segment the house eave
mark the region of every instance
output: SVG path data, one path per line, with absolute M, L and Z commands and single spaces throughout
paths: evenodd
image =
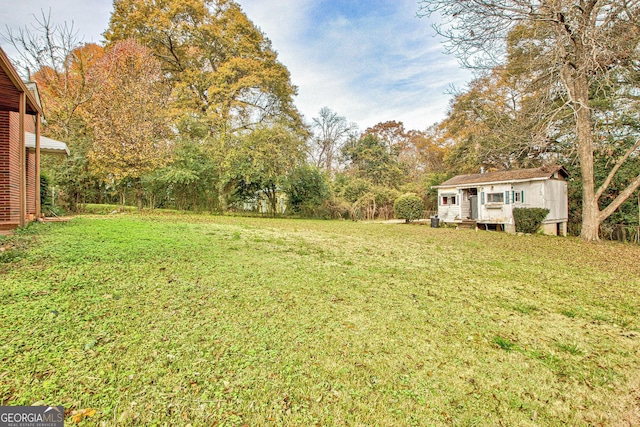
M 484 186 L 505 184 L 522 183 L 536 181 L 544 181 L 552 179 L 548 177 L 538 177 L 534 178 L 521 179 L 505 180 L 496 181 L 480 182 L 475 182 L 460 184 L 431 186 L 432 189 L 436 189 L 453 188 L 460 189 L 475 188 Z
M 44 113 L 35 96 L 27 87 L 18 74 L 5 52 L 0 47 L 0 68 L 1 68 L 18 91 L 24 93 L 26 97 L 26 101 L 28 112 L 28 114 L 38 114 L 42 117 L 44 117 Z M 18 111 L 17 107 L 15 111 Z
M 58 141 L 51 138 L 40 136 L 40 152 L 45 153 L 70 156 L 70 153 L 67 144 L 61 141 Z M 29 132 L 25 132 L 25 147 L 30 150 L 35 151 L 35 134 Z

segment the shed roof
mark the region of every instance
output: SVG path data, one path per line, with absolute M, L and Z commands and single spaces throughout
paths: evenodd
M 61 154 L 65 154 L 68 156 L 70 153 L 66 143 L 49 138 L 41 136 L 40 139 L 40 151 L 44 153 Z M 35 149 L 35 134 L 29 132 L 25 132 L 25 144 L 26 148 Z
M 458 186 L 469 186 L 475 184 L 485 184 L 508 183 L 510 182 L 549 179 L 553 177 L 556 172 L 565 178 L 569 175 L 562 166 L 556 165 L 551 165 L 538 168 L 491 172 L 479 174 L 458 175 L 433 188 L 453 187 Z

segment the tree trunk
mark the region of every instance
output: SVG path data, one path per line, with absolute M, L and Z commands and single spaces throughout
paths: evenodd
M 140 178 L 137 178 L 135 182 L 136 202 L 138 211 L 141 211 L 143 207 L 143 192 L 142 183 Z
M 277 191 L 275 187 L 271 188 L 268 188 L 264 191 L 267 195 L 268 200 L 271 207 L 272 213 L 272 217 L 276 218 L 277 208 Z
M 325 168 L 330 177 L 331 175 L 332 177 L 332 164 L 333 158 L 332 154 L 333 150 L 331 146 L 328 146 L 326 150 L 326 155 Z
M 227 195 L 227 191 L 226 187 L 223 183 L 221 179 L 218 183 L 218 203 L 220 207 L 221 212 L 225 212 L 226 211 L 228 207 L 227 202 L 228 200 Z
M 582 178 L 583 197 L 582 204 L 582 223 L 581 238 L 588 241 L 599 241 L 600 211 L 594 187 L 594 166 L 591 115 L 588 105 L 588 85 L 586 77 L 576 83 L 577 94 L 576 125 L 578 144 L 578 149 Z
M 576 60 L 575 63 L 568 62 L 564 64 L 561 74 L 562 80 L 570 99 L 575 113 L 577 146 L 582 178 L 583 199 L 582 204 L 582 223 L 581 238 L 587 241 L 599 241 L 600 212 L 598 201 L 598 197 L 595 192 L 592 120 L 589 102 L 589 80 L 587 72 L 585 48 L 580 37 L 570 33 L 574 50 L 573 55 Z

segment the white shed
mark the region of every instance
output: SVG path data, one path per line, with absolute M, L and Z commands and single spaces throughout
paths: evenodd
M 510 232 L 516 232 L 512 211 L 514 207 L 533 208 L 546 208 L 550 211 L 543 223 L 542 229 L 545 234 L 566 236 L 568 219 L 567 172 L 562 166 L 547 166 L 539 168 L 503 171 L 456 176 L 433 188 L 438 188 L 438 216 L 444 223 L 464 224 L 486 229 L 498 229 Z

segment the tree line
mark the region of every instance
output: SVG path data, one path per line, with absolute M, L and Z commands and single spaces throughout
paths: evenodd
M 236 2 L 229 0 L 170 0 L 164 1 L 116 0 L 103 45 L 80 43 L 72 26 L 54 24 L 44 12 L 30 29 L 4 35 L 21 52 L 17 62 L 38 84 L 46 115 L 45 134 L 68 142 L 72 155 L 65 160 L 47 159 L 44 166 L 59 191 L 58 200 L 71 210 L 81 209 L 85 203 L 130 203 L 141 207 L 221 212 L 243 209 L 265 199 L 270 212 L 276 213 L 279 194 L 286 194 L 289 213 L 317 217 L 392 218 L 395 198 L 407 191 L 417 192 L 427 201 L 427 191 L 435 181 L 424 177 L 444 173 L 443 148 L 435 145 L 425 132 L 406 130 L 401 122 L 389 121 L 363 130 L 326 106 L 308 123 L 297 110 L 293 100 L 297 90 L 267 37 L 250 21 Z
M 419 13 L 441 17 L 436 29 L 447 41 L 446 48 L 466 65 L 477 70 L 477 77 L 454 96 L 445 119 L 424 130 L 406 130 L 401 122 L 390 120 L 360 131 L 357 126 L 326 106 L 308 123 L 293 104 L 297 89 L 267 38 L 232 0 L 116 0 L 103 46 L 79 43 L 71 26 L 52 24 L 44 13 L 33 29 L 5 35 L 22 52 L 19 62 L 39 85 L 47 117 L 45 133 L 68 142 L 73 154 L 63 162 L 50 159 L 46 166 L 68 209 L 76 210 L 81 204 L 119 201 L 152 208 L 159 207 L 218 212 L 242 209 L 263 198 L 275 214 L 279 194 L 286 193 L 289 213 L 317 217 L 392 218 L 394 201 L 403 193 L 418 193 L 428 210 L 438 208 L 433 186 L 456 174 L 561 163 L 570 171 L 570 229 L 588 240 L 597 240 L 599 227 L 607 223 L 638 224 L 638 205 L 632 197 L 640 185 L 638 96 L 640 27 L 637 2 L 563 0 L 558 2 L 513 0 L 469 1 L 422 0 Z

